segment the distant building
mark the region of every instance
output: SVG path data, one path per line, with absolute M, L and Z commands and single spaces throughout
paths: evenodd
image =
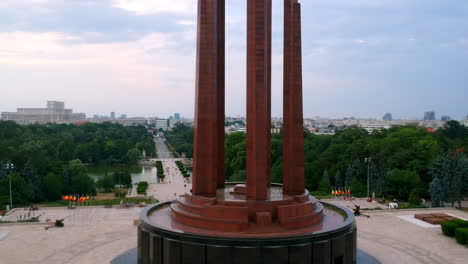
M 6 120 L 13 121 L 19 124 L 24 125 L 32 124 L 36 123 L 40 124 L 53 123 L 62 123 L 67 124 L 74 123 L 86 120 L 86 115 L 83 113 L 73 113 L 73 109 L 65 109 L 64 102 L 52 101 L 47 101 L 47 108 L 17 108 L 17 112 L 1 112 L 1 120 Z
M 156 130 L 162 129 L 162 130 L 166 131 L 168 128 L 168 119 L 157 119 L 153 122 L 155 122 L 155 126 Z
M 148 123 L 148 119 L 144 117 L 133 117 L 129 118 L 125 118 L 113 119 L 109 120 L 110 122 L 120 124 L 126 126 L 130 126 L 147 125 Z
M 174 113 L 174 119 L 176 120 L 180 120 L 180 113 Z
M 110 115 L 112 119 L 115 119 L 116 117 L 116 113 L 115 112 L 111 112 L 111 115 Z
M 424 119 L 425 121 L 429 121 L 436 120 L 436 115 L 434 111 L 427 111 L 429 112 L 425 112 L 424 115 Z
M 390 126 L 387 122 L 383 121 L 373 120 L 360 120 L 358 126 L 366 130 L 370 133 L 375 130 L 377 130 L 379 131 L 383 129 L 389 129 L 390 127 Z
M 127 117 L 127 115 L 125 114 L 123 114 L 119 117 L 122 119 L 126 119 Z
M 444 115 L 441 117 L 441 121 L 443 121 L 447 122 L 451 120 L 452 120 L 450 116 L 446 115 Z
M 392 114 L 391 113 L 387 113 L 383 116 L 383 120 L 388 121 L 392 121 L 393 117 L 392 119 Z
M 468 120 L 468 115 L 466 115 L 465 120 Z

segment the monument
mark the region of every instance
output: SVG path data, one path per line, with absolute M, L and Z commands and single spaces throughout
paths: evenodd
M 176 201 L 160 203 L 148 208 L 142 212 L 138 236 L 138 262 L 142 264 L 153 263 L 171 264 L 176 263 L 299 263 L 356 263 L 356 230 L 354 216 L 349 210 L 321 202 L 312 197 L 305 188 L 304 169 L 302 90 L 301 6 L 298 0 L 284 0 L 284 73 L 283 184 L 273 184 L 270 179 L 271 155 L 271 92 L 272 0 L 247 0 L 247 178 L 245 183 L 225 183 L 224 170 L 225 46 L 225 0 L 198 0 L 197 65 L 194 134 L 193 186 L 191 192 L 180 196 Z

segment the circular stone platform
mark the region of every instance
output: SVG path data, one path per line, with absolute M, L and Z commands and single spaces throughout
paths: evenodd
M 268 199 L 264 201 L 247 200 L 241 190 L 234 191 L 234 185 L 228 185 L 223 189 L 219 189 L 216 198 L 199 197 L 188 194 L 181 196 L 178 201 L 160 203 L 146 209 L 142 212 L 138 233 L 138 260 L 140 264 L 153 263 L 214 263 L 218 264 L 229 263 L 298 263 L 356 263 L 356 231 L 354 215 L 348 209 L 317 201 L 307 193 L 296 196 L 282 195 L 280 185 L 271 186 Z

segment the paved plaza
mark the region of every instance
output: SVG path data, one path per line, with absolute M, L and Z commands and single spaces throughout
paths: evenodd
M 0 224 L 0 233 L 7 234 L 0 242 L 0 264 L 23 264 L 42 263 L 46 264 L 75 263 L 83 264 L 94 263 L 109 263 L 116 256 L 123 253 L 129 249 L 136 247 L 137 229 L 133 221 L 138 218 L 141 208 L 120 209 L 116 208 L 90 207 L 73 210 L 69 210 L 65 208 L 47 208 L 35 212 L 40 214 L 45 213 L 41 218 L 41 223 L 48 219 L 54 220 L 67 217 L 64 228 L 52 228 L 45 231 L 46 224 L 19 224 L 15 225 L 5 224 Z M 15 214 L 25 213 L 16 210 Z
M 115 207 L 113 208 L 94 207 L 69 210 L 65 208 L 47 208 L 34 212 L 42 214 L 41 221 L 48 219 L 53 220 L 70 216 L 65 221 L 65 227 L 45 230 L 45 224 L 22 224 L 12 225 L 0 224 L 0 231 L 0 259 L 2 264 L 33 263 L 55 264 L 64 263 L 108 263 L 116 256 L 136 247 L 137 229 L 133 220 L 138 219 L 141 208 L 120 209 Z M 457 244 L 454 239 L 443 236 L 439 226 L 429 227 L 424 227 L 404 219 L 404 216 L 413 216 L 418 213 L 445 213 L 468 219 L 468 213 L 446 207 L 446 209 L 406 210 L 374 210 L 366 212 L 371 218 L 357 217 L 358 233 L 358 248 L 374 256 L 383 263 L 410 263 L 414 264 L 423 263 L 445 263 L 464 264 L 468 255 L 468 248 Z M 10 218 L 16 218 L 16 214 L 28 212 L 19 210 Z

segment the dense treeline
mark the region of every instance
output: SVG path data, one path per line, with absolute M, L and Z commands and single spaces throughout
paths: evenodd
M 30 202 L 36 202 L 59 199 L 63 193 L 90 193 L 95 192 L 95 183 L 88 175 L 85 164 L 100 164 L 104 165 L 121 164 L 136 164 L 142 157 L 142 152 L 145 151 L 147 156 L 155 156 L 155 147 L 152 137 L 143 126 L 135 126 L 125 127 L 121 125 L 108 123 L 99 124 L 89 123 L 81 125 L 52 124 L 20 126 L 13 122 L 0 121 L 0 208 L 9 203 L 9 176 L 11 176 L 14 204 L 26 204 Z M 14 164 L 14 170 L 7 170 L 5 165 L 8 161 Z
M 330 194 L 330 187 L 351 187 L 354 195 L 366 196 L 367 192 L 367 175 L 369 171 L 370 185 L 370 191 L 375 192 L 377 196 L 393 197 L 403 200 L 410 200 L 417 201 L 421 197 L 429 197 L 429 188 L 435 176 L 434 168 L 435 164 L 443 155 L 458 156 L 460 160 L 465 160 L 468 152 L 468 128 L 455 121 L 450 121 L 445 126 L 434 133 L 428 132 L 426 128 L 411 126 L 399 126 L 380 131 L 375 131 L 369 134 L 366 130 L 354 126 L 337 132 L 334 136 L 304 133 L 306 187 L 318 194 Z M 233 133 L 226 136 L 225 155 L 225 170 L 226 178 L 231 181 L 245 180 L 246 142 L 246 135 L 242 133 Z M 271 173 L 273 182 L 282 182 L 282 134 L 273 134 L 272 139 L 272 169 Z M 193 143 L 193 129 L 180 126 L 172 132 L 168 138 L 172 145 L 183 144 L 188 145 Z M 468 185 L 468 174 L 454 181 L 463 186 Z M 464 167 L 463 162 L 458 162 L 456 168 Z M 173 141 L 187 139 L 184 143 Z M 188 157 L 192 155 L 191 151 L 187 153 Z M 192 146 L 184 146 L 188 150 Z M 465 187 L 464 195 L 467 195 Z
M 193 128 L 188 127 L 182 124 L 178 124 L 169 132 L 167 132 L 165 136 L 168 141 L 172 147 L 176 152 L 180 154 L 185 153 L 187 158 L 193 158 Z

